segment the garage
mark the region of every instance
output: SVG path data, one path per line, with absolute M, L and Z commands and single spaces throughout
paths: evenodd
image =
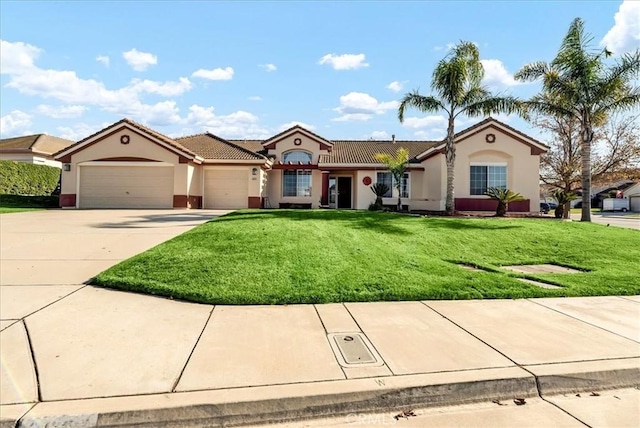
M 630 197 L 630 210 L 633 212 L 640 212 L 640 195 L 634 195 Z
M 249 169 L 206 169 L 204 176 L 204 208 L 211 209 L 239 209 L 248 207 Z
M 79 208 L 173 208 L 173 190 L 174 170 L 173 166 L 134 166 L 130 165 L 116 166 L 106 166 L 89 165 L 80 167 L 79 180 Z

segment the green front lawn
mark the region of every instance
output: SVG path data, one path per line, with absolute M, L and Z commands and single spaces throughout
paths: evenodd
M 637 273 L 637 262 L 640 258 L 640 231 L 549 219 L 494 219 L 426 218 L 364 211 L 306 210 L 256 210 L 236 212 L 213 220 L 105 271 L 95 279 L 95 283 L 104 286 L 214 304 L 276 304 L 435 299 L 513 298 L 553 296 L 620 295 L 640 294 L 640 277 Z M 545 274 L 525 277 L 564 286 L 555 290 L 539 288 L 515 280 L 523 275 L 500 270 L 502 264 L 554 263 L 585 270 L 577 274 Z M 471 271 L 459 267 L 458 262 L 483 267 L 487 271 Z
M 28 211 L 35 211 L 50 208 L 58 208 L 58 196 L 27 196 L 7 194 L 0 194 L 0 214 L 5 213 L 10 213 Z

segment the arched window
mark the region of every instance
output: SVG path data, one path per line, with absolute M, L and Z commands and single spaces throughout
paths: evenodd
M 283 154 L 283 163 L 291 162 L 292 164 L 296 164 L 300 162 L 304 164 L 312 163 L 312 154 L 307 152 L 298 150 L 290 151 Z

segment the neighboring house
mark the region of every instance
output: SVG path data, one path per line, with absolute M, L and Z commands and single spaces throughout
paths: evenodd
M 51 166 L 61 168 L 61 163 L 53 159 L 53 154 L 73 144 L 73 141 L 68 140 L 43 134 L 32 135 L 2 139 L 0 141 L 0 160 L 11 160 Z
M 623 192 L 624 197 L 629 198 L 630 202 L 630 211 L 636 212 L 640 212 L 640 181 L 626 188 Z
M 376 182 L 392 184 L 390 172 L 374 158 L 376 153 L 395 153 L 400 146 L 409 149 L 410 162 L 402 184 L 402 202 L 412 210 L 444 211 L 446 190 L 446 170 L 443 142 L 415 141 L 329 140 L 300 126 L 295 126 L 265 140 L 225 140 L 209 133 L 172 139 L 126 118 L 56 153 L 55 158 L 64 163 L 60 206 L 83 208 L 195 208 L 228 209 L 295 206 L 318 208 L 366 209 L 376 199 L 369 187 Z M 548 149 L 545 145 L 505 124 L 490 118 L 456 134 L 456 210 L 494 210 L 496 203 L 483 194 L 489 186 L 506 187 L 522 194 L 527 200 L 508 204 L 511 211 L 537 212 L 539 208 L 539 156 Z M 383 200 L 386 205 L 395 205 L 398 191 L 393 187 Z

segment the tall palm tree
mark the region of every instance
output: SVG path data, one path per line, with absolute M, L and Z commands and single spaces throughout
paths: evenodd
M 580 132 L 582 171 L 582 210 L 581 221 L 591 221 L 590 207 L 591 177 L 591 145 L 594 138 L 594 127 L 603 123 L 609 115 L 615 112 L 634 108 L 640 104 L 640 88 L 634 87 L 632 82 L 637 78 L 640 72 L 640 50 L 623 55 L 615 64 L 607 65 L 605 60 L 612 54 L 607 49 L 593 50 L 591 44 L 593 37 L 585 32 L 584 23 L 580 18 L 576 18 L 571 24 L 556 56 L 550 63 L 540 61 L 528 64 L 515 74 L 515 78 L 522 81 L 531 81 L 542 79 L 542 92 L 524 103 L 524 109 L 538 113 L 567 118 L 574 118 L 580 122 Z
M 407 108 L 414 108 L 424 113 L 435 113 L 443 111 L 448 115 L 447 134 L 445 140 L 445 153 L 447 169 L 447 181 L 445 209 L 448 215 L 454 213 L 454 180 L 455 176 L 454 169 L 455 165 L 454 124 L 456 118 L 461 115 L 473 117 L 490 115 L 496 113 L 510 113 L 517 110 L 519 105 L 517 99 L 513 97 L 499 97 L 492 95 L 488 89 L 481 84 L 484 74 L 484 70 L 479 58 L 479 52 L 477 46 L 470 42 L 460 41 L 437 65 L 432 76 L 431 88 L 435 96 L 423 96 L 416 90 L 404 96 L 398 110 L 398 116 L 400 123 L 404 121 L 405 112 Z

